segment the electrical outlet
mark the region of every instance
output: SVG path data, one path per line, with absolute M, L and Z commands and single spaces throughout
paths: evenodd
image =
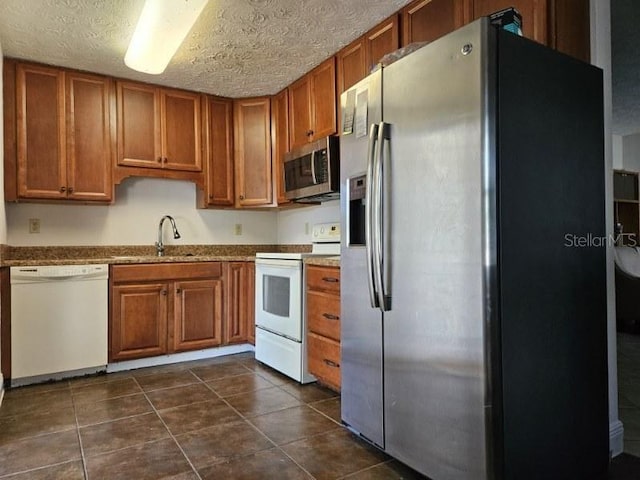
M 235 224 L 234 229 L 234 234 L 238 236 L 242 235 L 242 224 Z
M 40 219 L 36 218 L 30 218 L 29 221 L 29 233 L 40 233 Z
M 307 236 L 310 232 L 310 229 L 308 221 L 307 223 L 306 221 L 304 231 Z

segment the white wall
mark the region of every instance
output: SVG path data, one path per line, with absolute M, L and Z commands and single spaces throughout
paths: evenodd
M 262 212 L 229 210 L 196 210 L 195 185 L 189 182 L 143 178 L 129 178 L 116 188 L 114 204 L 109 206 L 79 205 L 7 204 L 6 210 L 8 233 L 7 244 L 15 246 L 48 245 L 152 245 L 156 239 L 158 222 L 163 215 L 168 214 L 174 216 L 182 238 L 174 241 L 167 226 L 164 236 L 165 244 L 272 244 L 277 242 L 277 213 L 269 211 Z M 29 234 L 29 218 L 40 218 L 41 234 Z M 234 235 L 234 224 L 242 224 L 242 235 Z
M 625 170 L 640 172 L 640 133 L 630 135 L 622 136 L 622 165 Z
M 340 222 L 340 204 L 339 199 L 319 205 L 280 211 L 278 214 L 278 228 L 277 235 L 278 243 L 283 244 L 306 244 L 311 242 L 311 234 L 310 230 L 315 223 Z
M 623 162 L 623 136 L 617 135 L 612 135 L 612 163 L 614 169 L 624 169 Z
M 605 179 L 605 202 L 607 235 L 613 235 L 613 152 L 611 126 L 612 114 L 611 50 L 610 0 L 590 0 L 591 34 L 591 55 L 592 63 L 603 69 L 604 89 L 605 167 L 603 172 Z M 607 250 L 607 315 L 609 394 L 610 450 L 614 456 L 623 452 L 623 428 L 618 416 L 617 352 L 616 343 L 615 292 L 614 270 L 612 250 L 611 245 Z

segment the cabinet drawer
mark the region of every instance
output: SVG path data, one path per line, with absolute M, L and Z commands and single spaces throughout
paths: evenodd
M 183 279 L 216 278 L 222 276 L 222 271 L 221 262 L 191 262 L 185 263 L 147 264 L 117 265 L 112 266 L 110 277 L 114 283 L 137 281 L 136 282 Z
M 340 342 L 340 297 L 335 294 L 312 291 L 307 291 L 307 312 L 308 330 Z
M 341 384 L 340 361 L 340 343 L 325 337 L 320 336 L 313 333 L 308 333 L 308 350 L 309 372 L 317 377 L 321 382 L 339 390 Z
M 339 293 L 340 291 L 340 272 L 339 268 L 331 267 L 321 267 L 310 265 L 306 267 L 307 277 L 307 286 L 309 289 L 322 290 Z

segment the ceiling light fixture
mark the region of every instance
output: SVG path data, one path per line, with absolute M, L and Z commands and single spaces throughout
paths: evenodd
M 208 2 L 208 0 L 146 0 L 135 30 L 124 59 L 125 64 L 131 69 L 150 74 L 159 74 L 163 72 Z

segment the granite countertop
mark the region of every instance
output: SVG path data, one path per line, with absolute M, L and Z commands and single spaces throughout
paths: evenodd
M 67 246 L 45 247 L 16 247 L 4 245 L 1 250 L 1 259 L 0 266 L 73 265 L 84 264 L 130 264 L 186 262 L 241 261 L 254 261 L 256 252 L 307 252 L 311 250 L 311 245 L 165 245 L 165 256 L 157 257 L 154 246 Z
M 340 256 L 333 256 L 331 257 L 309 257 L 305 258 L 304 263 L 310 265 L 324 266 L 335 267 L 340 267 Z

